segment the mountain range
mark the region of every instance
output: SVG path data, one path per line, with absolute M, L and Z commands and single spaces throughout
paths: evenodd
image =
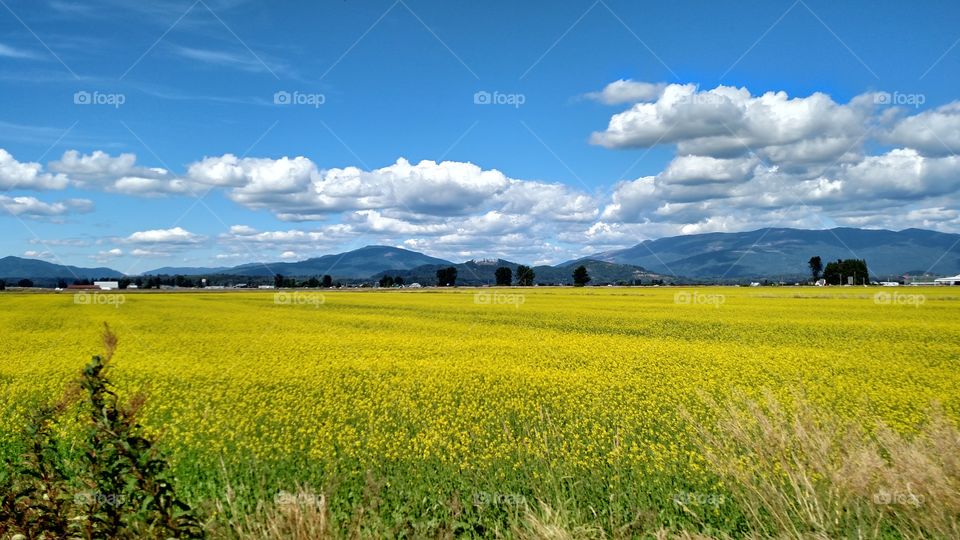
M 849 258 L 866 259 L 871 275 L 884 278 L 908 274 L 957 274 L 960 270 L 960 239 L 960 235 L 917 229 L 897 231 L 847 228 L 812 230 L 781 228 L 768 228 L 737 233 L 709 233 L 648 240 L 629 248 L 598 253 L 584 259 L 642 266 L 652 272 L 703 279 L 772 278 L 794 278 L 807 276 L 806 262 L 813 256 L 820 256 L 824 264 L 830 261 Z
M 7 256 L 0 259 L 0 278 L 59 279 L 57 278 L 72 279 L 122 278 L 125 274 L 107 267 L 87 268 L 65 265 L 54 264 L 42 260 Z
M 286 276 L 321 276 L 327 274 L 340 278 L 359 279 L 368 278 L 379 272 L 390 270 L 406 270 L 426 265 L 451 265 L 448 261 L 405 249 L 387 246 L 366 246 L 356 250 L 313 258 L 297 262 L 253 263 L 237 266 L 217 273 L 242 276 L 268 277 L 278 274 Z
M 819 255 L 825 264 L 832 260 L 848 258 L 865 259 L 873 276 L 885 279 L 906 274 L 955 275 L 960 270 L 960 235 L 917 229 L 897 231 L 844 228 L 809 230 L 782 228 L 766 228 L 747 232 L 698 234 L 647 240 L 629 248 L 601 252 L 552 266 L 543 265 L 534 267 L 537 283 L 569 283 L 573 267 L 584 264 L 596 283 L 629 282 L 668 278 L 709 281 L 739 281 L 764 278 L 793 280 L 807 278 L 807 260 Z M 409 250 L 387 246 L 367 246 L 356 250 L 293 262 L 250 263 L 232 267 L 165 267 L 147 271 L 141 275 L 228 276 L 266 278 L 278 274 L 291 277 L 332 275 L 335 279 L 354 280 L 377 279 L 385 275 L 402 277 L 408 282 L 434 283 L 437 269 L 454 265 L 458 270 L 458 282 L 465 284 L 493 283 L 496 267 L 506 266 L 516 271 L 517 263 L 500 259 L 456 263 Z M 67 279 L 120 278 L 123 273 L 109 268 L 86 268 L 60 265 L 40 260 L 9 256 L 0 259 L 0 279 Z

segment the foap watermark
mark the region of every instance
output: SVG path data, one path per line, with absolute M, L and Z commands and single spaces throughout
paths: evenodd
M 697 105 L 701 105 L 718 107 L 729 100 L 723 96 L 710 92 L 700 92 L 698 87 L 697 91 L 687 95 L 681 96 L 678 101 L 679 103 Z
M 96 292 L 92 293 L 84 292 L 74 293 L 73 302 L 77 305 L 106 305 L 118 308 L 126 302 L 125 295 L 113 293 L 102 293 Z
M 524 294 L 494 292 L 478 292 L 474 294 L 474 303 L 478 305 L 506 305 L 515 307 L 517 309 L 526 302 Z
M 305 293 L 297 291 L 292 292 L 286 291 L 280 291 L 274 294 L 274 303 L 278 305 L 304 305 L 311 306 L 318 308 L 325 303 L 325 296 L 320 293 Z
M 696 305 L 711 306 L 718 308 L 726 302 L 726 295 L 717 293 L 707 293 L 695 291 L 681 291 L 674 294 L 674 303 L 678 305 Z
M 76 105 L 99 105 L 112 106 L 117 109 L 126 102 L 126 98 L 125 94 L 119 93 L 105 93 L 97 91 L 92 92 L 84 90 L 80 90 L 73 94 L 73 103 Z
M 723 494 L 692 492 L 676 492 L 672 498 L 674 504 L 681 506 L 709 506 L 718 507 L 724 504 L 725 498 Z
M 873 495 L 873 503 L 880 505 L 888 505 L 911 506 L 918 507 L 924 504 L 924 496 L 916 494 L 909 491 L 909 484 L 907 492 L 889 492 L 882 489 Z
M 479 90 L 473 96 L 473 101 L 475 105 L 506 105 L 518 108 L 526 102 L 525 94 L 519 93 L 504 93 L 497 91 L 490 92 L 483 90 Z
M 874 303 L 878 305 L 882 305 L 905 306 L 918 308 L 926 303 L 926 296 L 922 294 L 911 294 L 895 292 L 894 293 L 886 292 L 877 292 L 873 297 Z
M 526 504 L 526 499 L 522 494 L 512 493 L 504 493 L 476 492 L 473 496 L 473 502 L 475 506 L 521 506 Z
M 874 101 L 876 105 L 893 106 L 912 106 L 917 109 L 926 102 L 925 94 L 919 93 L 903 93 L 897 91 L 893 92 L 879 92 L 874 94 Z
M 74 503 L 83 506 L 91 506 L 95 504 L 101 506 L 120 506 L 126 503 L 126 496 L 122 494 L 116 494 L 104 493 L 97 491 L 86 491 L 84 492 L 79 492 L 74 495 Z
M 317 495 L 310 492 L 301 492 L 293 493 L 282 490 L 274 497 L 274 503 L 279 506 L 316 507 L 321 509 L 324 505 L 324 495 Z
M 285 90 L 281 90 L 274 93 L 272 102 L 276 105 L 302 105 L 311 106 L 318 108 L 325 103 L 326 99 L 324 94 L 320 93 L 308 93 L 297 91 L 290 92 Z

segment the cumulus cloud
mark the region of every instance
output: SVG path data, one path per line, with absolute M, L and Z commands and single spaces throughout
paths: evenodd
M 260 231 L 253 227 L 245 225 L 232 225 L 227 232 L 217 236 L 217 245 L 225 251 L 217 255 L 217 259 L 238 259 L 262 261 L 275 260 L 273 253 L 277 251 L 295 253 L 297 260 L 329 253 L 331 249 L 336 249 L 360 235 L 348 224 L 334 224 L 311 230 L 294 229 L 271 231 Z
M 866 99 L 856 99 L 847 104 L 839 104 L 823 93 L 791 98 L 784 92 L 768 92 L 754 97 L 747 88 L 719 86 L 711 90 L 701 91 L 694 85 L 671 84 L 666 87 L 656 101 L 637 103 L 627 110 L 612 116 L 605 131 L 594 133 L 591 138 L 592 143 L 611 148 L 640 148 L 664 144 L 677 144 L 678 153 L 717 157 L 733 157 L 754 153 L 771 163 L 789 166 L 801 163 L 834 161 L 856 152 L 869 126 L 873 108 Z
M 161 229 L 141 231 L 135 232 L 125 238 L 125 242 L 137 244 L 159 244 L 182 245 L 188 245 L 201 243 L 205 239 L 203 236 L 192 233 L 180 227 L 175 227 L 168 229 Z
M 923 112 L 902 119 L 894 125 L 886 135 L 884 139 L 895 144 L 911 148 L 928 155 L 939 156 L 960 153 L 960 102 L 954 102 L 932 110 Z
M 610 105 L 629 103 L 644 102 L 656 100 L 667 86 L 667 83 L 659 83 L 639 82 L 631 80 L 624 80 L 622 79 L 608 84 L 603 90 L 596 92 L 590 92 L 585 95 L 589 98 Z
M 44 172 L 41 163 L 19 162 L 7 151 L 0 147 L 0 190 L 11 190 L 15 189 L 30 190 L 55 190 L 64 189 L 68 183 L 67 176 L 60 174 L 52 174 Z
M 402 158 L 388 166 L 368 171 L 355 167 L 336 168 L 321 170 L 310 160 L 304 157 L 271 159 L 261 158 L 238 158 L 230 153 L 219 157 L 208 157 L 189 166 L 187 178 L 196 183 L 227 188 L 228 197 L 238 203 L 253 209 L 270 209 L 285 221 L 307 221 L 324 219 L 332 213 L 374 210 L 389 215 L 448 217 L 469 215 L 491 211 L 540 215 L 567 221 L 588 220 L 595 217 L 597 205 L 591 198 L 564 185 L 509 178 L 498 170 L 482 168 L 472 163 L 424 160 L 414 164 Z
M 72 214 L 78 214 L 91 212 L 94 206 L 92 201 L 85 199 L 71 199 L 49 203 L 30 196 L 22 196 L 12 197 L 0 195 L 0 210 L 10 215 L 32 219 L 50 219 Z
M 49 164 L 51 170 L 71 179 L 73 184 L 81 188 L 94 188 L 127 195 L 154 196 L 170 194 L 184 194 L 192 192 L 190 185 L 185 180 L 177 178 L 167 169 L 137 166 L 135 154 L 127 153 L 113 156 L 98 150 L 88 154 L 83 154 L 75 150 L 68 150 L 60 159 Z
M 960 163 L 954 153 L 960 146 L 960 101 L 920 113 L 894 108 L 879 109 L 876 93 L 866 93 L 840 104 L 822 92 L 794 98 L 781 91 L 753 95 L 748 89 L 722 86 L 704 91 L 693 85 L 670 84 L 656 96 L 621 101 L 631 107 L 611 117 L 606 130 L 592 134 L 592 143 L 614 149 L 672 146 L 677 154 L 660 173 L 615 184 L 594 228 L 572 232 L 570 238 L 609 238 L 625 225 L 638 225 L 655 234 L 683 234 L 775 226 L 821 227 L 842 224 L 895 228 L 925 225 L 946 230 L 954 223 L 952 215 L 938 210 L 946 200 L 955 205 L 955 194 L 960 186 Z M 896 146 L 877 155 L 869 155 L 866 149 L 871 140 Z M 616 81 L 603 90 L 613 91 L 627 81 Z
M 755 168 L 759 165 L 759 161 L 752 157 L 732 159 L 722 159 L 706 156 L 687 155 L 676 157 L 660 175 L 663 182 L 671 184 L 698 185 L 714 183 L 739 183 L 750 179 Z

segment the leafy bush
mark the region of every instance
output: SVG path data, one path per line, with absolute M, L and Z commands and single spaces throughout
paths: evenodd
M 105 325 L 104 334 L 105 356 L 95 356 L 59 401 L 38 408 L 24 431 L 25 446 L 21 456 L 5 464 L 0 474 L 0 536 L 108 538 L 203 538 L 204 530 L 193 510 L 176 495 L 173 476 L 164 458 L 151 441 L 143 435 L 136 417 L 146 401 L 140 394 L 125 402 L 120 400 L 107 376 L 117 342 L 116 336 Z M 66 457 L 60 423 L 69 412 L 75 412 L 80 423 L 81 452 L 71 452 L 76 458 Z

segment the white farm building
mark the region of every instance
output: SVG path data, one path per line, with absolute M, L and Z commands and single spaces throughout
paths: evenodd
M 935 279 L 935 283 L 938 285 L 960 285 L 960 274 L 955 276 Z
M 101 290 L 115 290 L 119 289 L 119 281 L 94 281 L 93 285 Z

